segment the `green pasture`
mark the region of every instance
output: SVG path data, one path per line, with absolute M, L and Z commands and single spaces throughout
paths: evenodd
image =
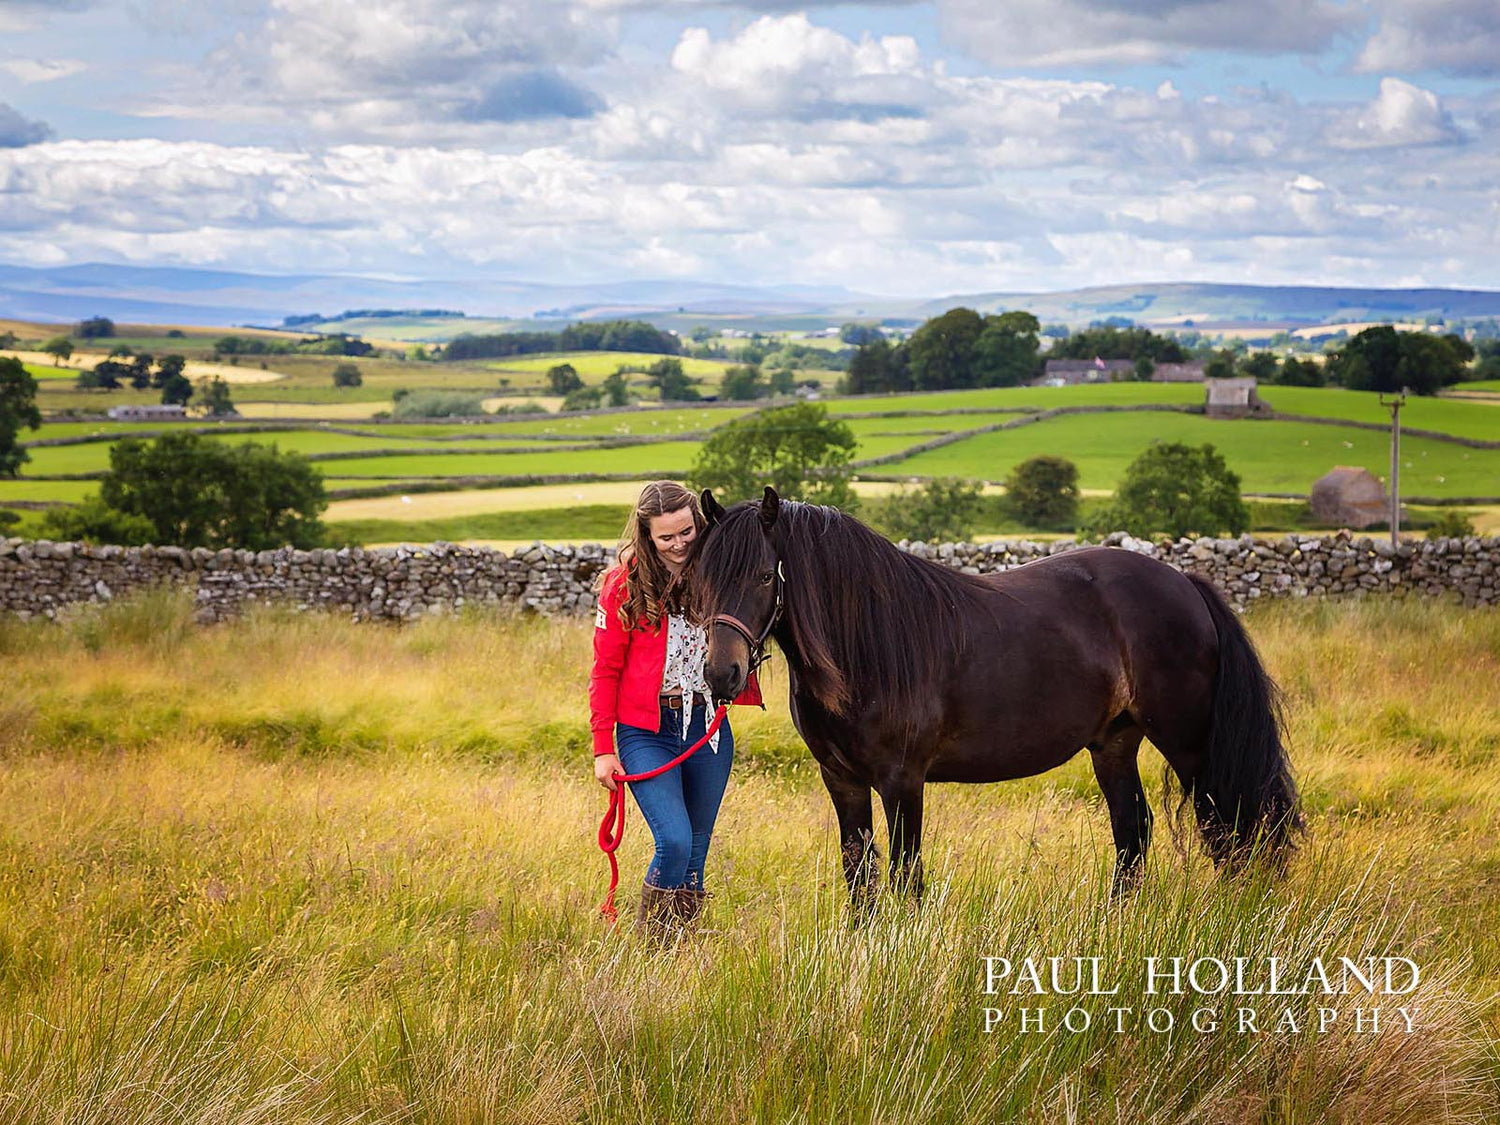
M 481 454 L 459 457 L 436 455 L 400 455 L 333 462 L 323 465 L 326 471 L 350 478 L 389 477 L 433 478 L 476 475 L 532 475 L 666 472 L 674 474 L 686 473 L 700 444 L 690 441 L 665 441 L 659 443 L 602 450 L 575 452 L 542 451 L 506 454 Z
M 885 435 L 901 435 L 910 438 L 909 444 L 917 444 L 932 438 L 1014 420 L 1025 415 L 1007 410 L 981 413 L 931 416 L 927 415 L 914 415 L 873 418 L 848 418 L 840 419 L 861 441 L 861 456 L 869 456 L 862 448 L 867 438 Z
M 1466 382 L 1448 389 L 1457 392 L 1471 391 L 1493 392 L 1500 393 L 1500 380 L 1483 380 L 1479 381 Z
M 1246 492 L 1307 492 L 1314 481 L 1336 465 L 1363 466 L 1382 478 L 1388 473 L 1389 439 L 1384 433 L 1309 423 L 1241 420 L 1212 420 L 1196 415 L 1172 413 L 1125 413 L 1064 416 L 1010 430 L 983 434 L 880 467 L 890 472 L 1000 480 L 1020 461 L 1041 454 L 1063 455 L 1078 465 L 1082 488 L 1114 489 L 1126 466 L 1153 441 L 1214 444 L 1241 478 Z M 1500 495 L 1500 450 L 1476 450 L 1426 438 L 1407 438 L 1402 442 L 1403 465 L 1402 488 L 1405 495 L 1447 497 Z
M 97 481 L 39 481 L 23 479 L 0 479 L 0 506 L 9 501 L 27 501 L 32 502 L 49 501 L 76 503 L 97 492 L 99 487 Z
M 1302 388 L 1269 386 L 1258 389 L 1259 397 L 1280 412 L 1389 425 L 1391 411 L 1379 404 L 1380 394 L 1332 388 Z M 1500 440 L 1500 410 L 1486 404 L 1441 397 L 1409 396 L 1400 413 L 1402 426 L 1490 441 Z
M 522 415 L 515 419 L 493 423 L 494 433 L 575 436 L 582 438 L 651 435 L 666 435 L 710 430 L 750 412 L 752 406 L 732 403 L 713 406 L 683 406 L 677 409 L 656 409 L 585 415 L 562 413 L 537 417 Z
M 895 395 L 848 396 L 822 399 L 832 414 L 877 411 L 920 411 L 966 409 L 1014 410 L 1043 410 L 1066 406 L 1105 405 L 1135 405 L 1149 403 L 1191 404 L 1204 402 L 1205 393 L 1201 384 L 1112 383 L 1071 387 L 1016 387 L 955 391 L 924 392 Z
M 26 371 L 39 382 L 44 382 L 65 379 L 76 379 L 79 373 L 77 369 L 28 362 L 23 364 Z

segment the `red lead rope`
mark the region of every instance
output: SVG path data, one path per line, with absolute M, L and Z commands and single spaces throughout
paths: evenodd
M 609 793 L 609 807 L 600 825 L 598 836 L 599 847 L 608 857 L 611 867 L 611 877 L 607 895 L 599 911 L 610 925 L 616 924 L 617 914 L 614 899 L 619 879 L 618 864 L 615 853 L 623 838 L 625 807 L 625 783 L 648 780 L 675 768 L 707 744 L 727 714 L 727 705 L 720 704 L 702 738 L 673 760 L 651 771 L 631 775 L 615 774 L 616 788 Z

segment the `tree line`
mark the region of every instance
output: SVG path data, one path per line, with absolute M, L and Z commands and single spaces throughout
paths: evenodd
M 682 345 L 675 335 L 644 322 L 619 320 L 603 322 L 586 322 L 570 325 L 558 332 L 520 332 L 489 335 L 460 335 L 448 343 L 441 354 L 444 361 L 459 361 L 551 352 L 600 351 L 621 351 L 673 355 L 681 354 Z

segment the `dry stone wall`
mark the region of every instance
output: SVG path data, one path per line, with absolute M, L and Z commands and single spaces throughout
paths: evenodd
M 536 545 L 511 552 L 438 543 L 430 546 L 372 549 L 241 551 L 150 547 L 132 548 L 0 538 L 0 611 L 22 617 L 55 617 L 75 605 L 104 602 L 147 588 L 165 585 L 192 590 L 202 621 L 224 620 L 257 603 L 289 602 L 300 608 L 335 611 L 361 619 L 409 620 L 470 605 L 495 605 L 552 615 L 592 612 L 594 577 L 614 559 L 613 547 Z M 1340 533 L 1334 536 L 1181 540 L 1150 543 L 1115 533 L 1106 544 L 1143 553 L 1211 578 L 1235 605 L 1243 607 L 1261 598 L 1375 594 L 1447 596 L 1469 606 L 1500 604 L 1500 538 L 1409 541 L 1393 549 L 1387 540 Z M 1078 547 L 1069 540 L 1049 544 L 1023 541 L 985 544 L 901 544 L 909 552 L 972 573 L 991 573 Z

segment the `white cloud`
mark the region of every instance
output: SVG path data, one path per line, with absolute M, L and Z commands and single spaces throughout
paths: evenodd
M 19 81 L 28 84 L 53 81 L 68 77 L 88 69 L 88 64 L 80 60 L 64 59 L 47 60 L 43 59 L 26 59 L 18 58 L 0 61 L 0 67 Z
M 1356 68 L 1365 72 L 1388 73 L 1438 70 L 1451 73 L 1490 76 L 1500 74 L 1500 6 L 1493 0 L 1375 0 L 1378 25 L 1356 60 Z
M 418 138 L 425 127 L 441 132 L 454 122 L 480 127 L 588 117 L 604 108 L 604 99 L 573 74 L 606 58 L 613 42 L 614 21 L 590 14 L 576 3 L 538 0 L 269 0 L 261 25 L 240 32 L 212 54 L 204 70 L 179 74 L 174 87 L 140 109 L 144 114 L 265 123 L 292 119 L 336 140 Z
M 1338 115 L 1329 129 L 1328 140 L 1334 147 L 1355 149 L 1452 143 L 1461 139 L 1455 125 L 1436 94 L 1394 77 L 1381 79 L 1378 96 L 1362 108 Z
M 685 29 L 670 59 L 673 70 L 743 111 L 792 113 L 811 119 L 838 118 L 874 119 L 915 115 L 919 108 L 913 100 L 931 92 L 915 40 L 905 36 L 866 37 L 856 42 L 830 29 L 813 24 L 803 13 L 780 17 L 767 16 L 756 20 L 731 39 L 715 40 L 705 28 Z
M 1369 103 L 1303 101 L 1265 87 L 1196 95 L 1197 79 L 1130 84 L 949 72 L 905 36 L 846 35 L 798 13 L 752 18 L 728 32 L 687 28 L 645 53 L 636 40 L 614 52 L 611 26 L 578 16 L 596 2 L 380 0 L 361 30 L 347 1 L 277 0 L 265 32 L 214 58 L 224 77 L 205 94 L 201 76 L 184 77 L 167 111 L 180 135 L 278 137 L 274 144 L 78 141 L 0 151 L 0 189 L 8 208 L 0 259 L 175 261 L 294 272 L 317 268 L 450 276 L 466 267 L 556 281 L 672 275 L 773 282 L 837 283 L 876 291 L 925 293 L 1059 287 L 1107 280 L 1191 275 L 1211 280 L 1367 282 L 1423 272 L 1433 283 L 1500 284 L 1492 250 L 1500 225 L 1493 185 L 1500 173 L 1500 99 L 1449 97 L 1389 76 Z M 1391 159 L 1395 145 L 1426 145 L 1421 161 Z

